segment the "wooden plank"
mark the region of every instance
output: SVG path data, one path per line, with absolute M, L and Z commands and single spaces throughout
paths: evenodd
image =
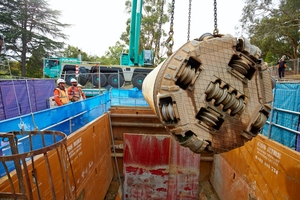
M 149 107 L 112 107 L 110 109 L 112 125 L 113 133 L 116 140 L 123 140 L 123 133 L 134 133 L 153 134 L 153 133 L 157 134 L 168 135 L 168 133 L 164 127 L 162 126 L 160 121 L 154 113 Z M 148 125 L 148 127 L 144 126 Z

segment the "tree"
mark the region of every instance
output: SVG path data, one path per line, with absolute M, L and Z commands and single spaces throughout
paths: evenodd
M 118 40 L 115 44 L 115 46 L 110 46 L 108 51 L 105 52 L 105 55 L 106 59 L 104 60 L 102 60 L 101 64 L 112 65 L 119 65 L 120 63 L 120 56 L 122 52 L 125 48 L 125 44 L 123 44 L 119 41 Z
M 32 51 L 32 55 L 29 59 L 26 65 L 27 70 L 26 71 L 26 76 L 28 77 L 39 78 L 43 77 L 43 60 L 45 53 L 45 52 L 44 48 L 40 46 L 36 49 Z
M 110 59 L 105 56 L 101 56 L 98 61 L 99 61 L 101 65 L 110 65 Z
M 61 57 L 73 58 L 77 58 L 79 55 L 80 53 L 81 57 L 81 60 L 84 61 L 92 61 L 86 52 L 81 51 L 78 47 L 73 47 L 75 46 L 68 45 L 68 47 L 61 52 Z
M 157 57 L 153 60 L 159 60 L 163 56 L 160 52 L 161 40 L 162 37 L 166 36 L 165 30 L 161 29 L 161 25 L 165 24 L 169 20 L 169 15 L 162 12 L 162 6 L 163 0 L 143 0 L 143 8 L 141 26 L 141 30 L 139 48 L 140 51 L 145 49 L 149 50 L 153 50 L 155 56 Z M 120 39 L 129 45 L 130 20 L 132 19 L 128 19 L 126 23 L 127 25 L 126 32 L 123 32 Z M 127 13 L 131 13 L 131 0 L 126 0 L 125 4 Z
M 46 0 L 26 0 L 22 1 L 12 0 L 6 0 L 4 1 L 0 1 L 0 32 L 2 32 L 5 37 L 7 56 L 21 63 L 22 76 L 26 76 L 26 63 L 30 55 L 39 48 L 43 48 L 46 53 L 52 53 L 56 51 L 54 50 L 61 49 L 65 44 L 56 40 L 59 39 L 67 39 L 66 35 L 62 33 L 62 29 L 69 26 L 68 24 L 59 23 L 58 19 L 61 15 L 61 11 L 50 9 Z
M 246 0 L 244 9 L 243 10 L 243 16 L 241 20 L 244 29 L 248 30 L 248 34 L 250 38 L 251 43 L 259 47 L 264 52 L 263 56 L 268 55 L 268 59 L 273 58 L 273 62 L 277 62 L 283 55 L 288 59 L 293 59 L 294 61 L 295 74 L 297 69 L 297 61 L 299 57 L 299 51 L 300 33 L 299 29 L 300 25 L 300 1 L 298 0 L 275 1 L 267 0 Z

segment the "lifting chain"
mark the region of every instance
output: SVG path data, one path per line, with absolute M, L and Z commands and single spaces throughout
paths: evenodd
M 155 64 L 158 64 L 159 55 L 160 47 L 160 41 L 162 33 L 161 32 L 162 23 L 164 8 L 164 1 L 166 0 L 162 0 L 161 2 L 160 17 L 159 21 L 158 36 L 158 40 L 156 44 L 155 51 L 156 49 L 155 56 Z
M 219 33 L 217 26 L 217 0 L 214 0 L 214 28 L 213 35 L 218 35 Z
M 171 18 L 170 27 L 169 36 L 167 40 L 166 41 L 166 46 L 168 50 L 167 53 L 168 58 L 171 54 L 172 56 L 172 50 L 174 43 L 173 35 L 174 33 L 173 29 L 174 13 L 175 4 L 175 0 L 172 0 L 171 14 Z
M 187 37 L 187 41 L 191 40 L 190 39 L 190 30 L 191 16 L 191 8 L 192 0 L 189 0 L 189 4 L 188 19 L 188 28 Z

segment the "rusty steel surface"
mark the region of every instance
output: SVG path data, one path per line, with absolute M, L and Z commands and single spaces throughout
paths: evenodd
M 216 155 L 214 161 L 210 180 L 221 200 L 234 199 L 257 199 L 261 200 L 278 199 L 291 199 L 289 200 L 299 199 L 300 177 L 300 153 L 290 149 L 261 135 L 259 135 L 241 147 L 233 150 L 229 152 Z
M 110 125 L 108 119 L 108 114 L 104 114 L 103 116 L 92 122 L 68 136 L 63 142 L 66 143 L 66 149 L 57 150 L 57 148 L 46 147 L 46 151 L 47 158 L 42 155 L 38 155 L 34 157 L 34 165 L 29 161 L 26 162 L 22 161 L 23 164 L 26 163 L 27 170 L 22 168 L 22 173 L 28 173 L 28 176 L 22 175 L 23 179 L 28 179 L 32 187 L 32 196 L 28 195 L 28 189 L 26 189 L 26 197 L 19 195 L 18 198 L 23 197 L 29 199 L 86 199 L 93 200 L 104 199 L 113 176 L 113 169 L 111 157 L 111 148 Z M 18 177 L 15 170 L 9 173 L 10 179 L 5 176 L 0 179 L 0 198 L 5 196 L 14 188 L 18 188 Z M 63 152 L 66 160 L 63 164 L 63 159 L 58 157 Z M 14 190 L 19 193 L 19 188 Z M 69 152 L 66 157 L 66 150 Z M 33 171 L 35 174 L 35 180 L 34 180 Z M 63 165 L 61 168 L 61 161 Z M 6 160 L 8 158 L 2 158 Z
M 4 183 L 0 185 L 0 197 L 2 194 L 4 198 L 29 199 L 35 199 L 33 191 L 36 190 L 40 200 L 41 196 L 41 189 L 39 183 L 39 178 L 37 175 L 36 168 L 30 169 L 27 165 L 35 166 L 37 163 L 33 157 L 41 155 L 44 160 L 46 169 L 45 174 L 48 178 L 49 187 L 51 191 L 50 195 L 52 199 L 56 199 L 55 188 L 49 162 L 49 157 L 48 153 L 52 150 L 56 150 L 58 161 L 58 170 L 61 174 L 62 188 L 65 197 L 72 198 L 72 193 L 67 188 L 67 178 L 65 175 L 64 167 L 67 163 L 66 150 L 66 141 L 67 137 L 63 132 L 49 131 L 26 131 L 18 132 L 16 131 L 3 134 L 0 134 L 1 141 L 7 141 L 7 149 L 11 149 L 10 151 L 11 155 L 4 155 L 0 156 L 1 165 L 6 173 L 0 180 L 6 180 L 10 187 L 7 187 L 7 190 L 3 190 Z M 19 142 L 18 135 L 24 137 L 28 137 L 28 141 Z M 16 182 L 10 172 L 14 166 L 15 168 Z M 46 137 L 51 136 L 51 143 L 46 143 Z M 27 142 L 27 149 L 22 146 Z M 28 159 L 32 160 L 27 162 Z M 40 144 L 42 145 L 35 145 Z
M 200 165 L 200 155 L 196 154 L 192 152 L 187 148 L 180 146 L 175 139 L 171 137 L 170 167 L 170 171 L 168 185 L 169 185 L 168 190 L 168 199 L 198 199 L 199 193 L 199 187 Z
M 129 200 L 134 199 L 198 199 L 198 185 L 200 161 L 200 155 L 192 153 L 189 149 L 184 148 L 178 145 L 177 142 L 168 135 L 154 135 L 136 134 L 124 133 L 124 198 Z
M 162 123 L 168 131 L 181 145 L 190 148 L 193 152 L 200 153 L 205 152 L 218 153 L 225 152 L 244 145 L 244 143 L 257 135 L 268 118 L 271 107 L 271 103 L 273 100 L 272 89 L 274 85 L 266 64 L 260 59 L 261 51 L 257 47 L 252 45 L 245 38 L 236 38 L 229 35 L 219 35 L 209 36 L 205 35 L 199 39 L 190 41 L 185 44 L 181 47 L 147 76 L 143 84 L 143 95 Z

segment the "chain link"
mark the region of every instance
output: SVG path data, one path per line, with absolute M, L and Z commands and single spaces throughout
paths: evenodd
M 169 36 L 167 40 L 166 41 L 166 46 L 168 50 L 167 52 L 168 58 L 171 54 L 172 56 L 172 50 L 174 43 L 173 35 L 174 33 L 173 29 L 174 17 L 175 1 L 176 0 L 172 0 L 171 15 L 170 27 Z
M 174 23 L 173 25 L 174 21 L 174 16 L 175 4 L 175 0 L 172 0 L 171 14 L 171 18 L 170 27 L 172 27 L 172 33 L 173 31 L 173 27 Z
M 217 0 L 214 0 L 214 28 L 213 35 L 218 35 L 219 33 L 217 26 Z
M 191 17 L 191 8 L 192 0 L 189 0 L 189 4 L 188 17 L 188 28 L 187 37 L 187 41 L 191 40 L 190 39 L 190 31 Z

